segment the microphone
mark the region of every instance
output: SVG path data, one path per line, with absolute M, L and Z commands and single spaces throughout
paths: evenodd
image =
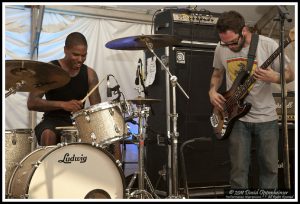
M 113 91 L 114 94 L 118 94 L 117 98 L 116 98 L 112 101 L 120 101 L 121 93 L 119 89 L 120 89 L 120 85 L 116 85 L 115 87 L 111 88 L 110 89 L 111 93 L 110 91 L 110 95 Z
M 139 78 L 140 78 L 139 76 L 140 72 L 139 74 L 140 70 L 140 64 L 142 64 L 142 62 L 141 58 L 139 58 L 138 63 L 136 74 L 135 85 L 139 85 Z
M 108 86 L 110 85 L 109 78 L 110 75 L 107 75 L 107 97 L 112 97 L 112 91 L 110 87 Z
M 140 57 L 138 62 L 140 65 L 139 69 L 140 67 L 139 71 L 139 75 L 141 82 L 143 79 L 142 74 L 143 66 L 141 58 Z
M 139 64 L 136 71 L 136 74 L 135 85 L 139 85 Z
M 116 85 L 115 87 L 111 88 L 110 89 L 111 92 L 115 91 L 119 91 L 120 87 L 120 85 Z

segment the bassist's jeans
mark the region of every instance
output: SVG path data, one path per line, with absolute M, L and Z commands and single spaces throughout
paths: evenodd
M 231 188 L 236 189 L 244 189 L 248 188 L 248 179 L 249 167 L 251 160 L 251 145 L 252 137 L 255 137 L 255 141 L 256 155 L 258 163 L 259 175 L 259 189 L 276 189 L 278 186 L 278 150 L 279 128 L 277 120 L 273 121 L 261 123 L 253 123 L 238 121 L 236 121 L 232 130 L 231 134 L 229 138 L 229 153 L 231 165 L 230 180 Z

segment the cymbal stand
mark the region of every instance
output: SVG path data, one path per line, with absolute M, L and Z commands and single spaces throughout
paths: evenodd
M 15 94 L 17 90 L 18 91 L 26 82 L 24 80 L 20 80 L 22 81 L 16 83 L 16 87 L 15 88 L 13 87 L 9 88 L 8 92 L 5 94 L 5 98 L 6 98 L 12 94 Z
M 139 142 L 138 146 L 139 150 L 138 157 L 138 171 L 136 172 L 135 173 L 126 189 L 127 198 L 138 198 L 142 199 L 147 198 L 153 198 L 153 196 L 156 198 L 160 198 L 155 194 L 154 189 L 144 169 L 144 147 L 146 124 L 147 118 L 149 115 L 149 107 L 143 107 L 143 105 L 137 105 L 137 115 L 134 116 L 138 117 L 138 123 L 139 129 L 137 137 L 138 137 Z M 131 188 L 137 176 L 138 174 L 138 189 L 130 193 Z M 145 190 L 145 180 L 150 189 L 150 193 Z
M 178 163 L 177 150 L 177 146 L 179 134 L 177 131 L 177 121 L 178 115 L 176 112 L 176 86 L 178 86 L 181 91 L 185 96 L 188 100 L 190 98 L 189 97 L 180 85 L 177 80 L 177 77 L 171 74 L 169 70 L 162 61 L 156 54 L 153 50 L 153 43 L 150 42 L 151 40 L 147 38 L 142 39 L 145 43 L 150 52 L 155 56 L 169 76 L 170 78 L 172 89 L 172 112 L 170 115 L 172 123 L 172 131 L 170 134 L 172 142 L 171 153 L 172 179 L 172 186 L 171 195 L 169 195 L 169 198 L 181 198 L 181 197 L 178 193 Z

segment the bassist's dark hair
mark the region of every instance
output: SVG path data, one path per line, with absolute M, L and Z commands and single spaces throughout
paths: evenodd
M 222 13 L 217 22 L 216 27 L 218 33 L 222 33 L 227 31 L 228 30 L 234 31 L 234 32 L 239 34 L 242 30 L 245 25 L 245 21 L 243 16 L 239 13 L 235 11 L 230 11 Z

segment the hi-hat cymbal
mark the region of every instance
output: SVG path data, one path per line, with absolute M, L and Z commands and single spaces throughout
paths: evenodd
M 143 50 L 148 48 L 146 44 L 146 42 L 150 44 L 151 46 L 150 48 L 152 49 L 165 47 L 177 44 L 182 40 L 178 38 L 178 37 L 170 35 L 162 34 L 158 34 L 154 35 L 144 35 L 127 37 L 116 39 L 109 42 L 105 45 L 107 48 L 121 50 Z
M 5 75 L 6 73 L 5 80 L 6 80 L 5 89 L 8 90 L 11 88 L 16 87 L 16 84 L 23 82 L 25 83 L 16 91 L 20 92 L 30 92 L 36 90 L 46 91 L 64 86 L 66 84 L 70 81 L 69 75 L 61 68 L 57 66 L 50 63 L 46 63 L 37 61 L 27 60 L 6 60 L 5 65 Z
M 137 97 L 137 98 L 129 100 L 128 101 L 132 102 L 132 103 L 137 105 L 141 105 L 146 104 L 144 105 L 149 105 L 153 103 L 161 102 L 161 100 L 159 99 L 152 99 L 141 97 Z

